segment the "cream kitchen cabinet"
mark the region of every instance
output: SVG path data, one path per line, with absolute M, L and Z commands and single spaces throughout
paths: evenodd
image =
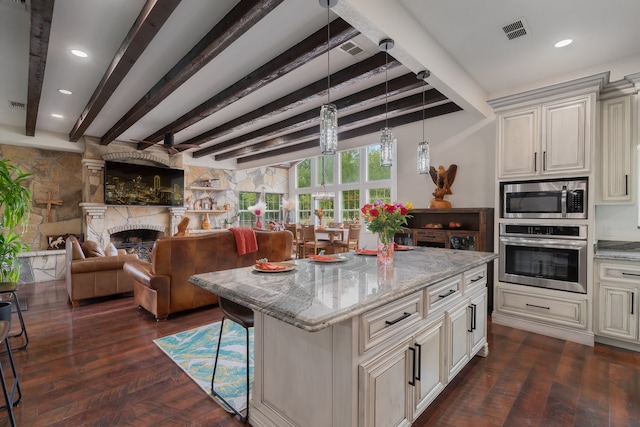
M 635 263 L 627 262 L 607 261 L 605 262 L 597 262 L 597 268 L 598 276 L 596 284 L 597 299 L 597 316 L 596 335 L 627 341 L 636 344 L 640 344 L 640 316 L 638 315 L 640 290 L 640 267 Z
M 447 380 L 450 381 L 467 363 L 472 357 L 483 349 L 481 355 L 485 357 L 488 355 L 486 336 L 487 326 L 487 288 L 482 288 L 480 292 L 474 294 L 469 298 L 465 298 L 463 302 L 445 314 L 445 321 L 447 333 Z
M 438 319 L 420 330 L 407 340 L 403 341 L 392 349 L 377 357 L 360 365 L 360 376 L 362 394 L 363 426 L 409 426 L 427 407 L 445 387 L 446 381 L 443 370 L 444 360 L 444 316 L 440 315 Z
M 635 115 L 635 94 L 601 101 L 601 177 L 600 202 L 620 204 L 635 202 L 636 175 L 634 170 L 637 144 L 634 128 L 636 124 Z
M 569 173 L 588 173 L 590 169 L 590 153 L 592 141 L 592 120 L 595 95 L 589 94 L 540 104 L 521 109 L 502 112 L 498 116 L 498 178 L 526 178 Z

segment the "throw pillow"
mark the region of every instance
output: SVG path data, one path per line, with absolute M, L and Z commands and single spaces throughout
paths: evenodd
M 118 254 L 118 250 L 113 243 L 111 243 L 105 248 L 104 252 L 106 256 L 117 256 Z
M 104 257 L 105 255 L 104 251 L 103 250 L 100 246 L 98 246 L 97 242 L 91 241 L 85 241 L 82 245 L 82 250 L 84 253 L 86 257 Z

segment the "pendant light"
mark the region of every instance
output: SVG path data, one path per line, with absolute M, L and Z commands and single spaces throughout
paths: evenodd
M 383 39 L 379 44 L 379 49 L 385 52 L 385 127 L 381 129 L 380 146 L 380 166 L 387 167 L 392 166 L 393 158 L 393 142 L 394 142 L 392 130 L 388 125 L 388 78 L 387 74 L 388 70 L 388 52 L 394 45 L 394 41 L 391 39 Z
M 419 174 L 429 174 L 430 166 L 430 154 L 429 145 L 425 137 L 425 93 L 426 83 L 425 79 L 430 76 L 430 72 L 426 70 L 418 72 L 417 77 L 418 79 L 423 81 L 422 102 L 422 141 L 418 143 L 417 156 L 417 170 Z
M 319 0 L 319 4 L 323 7 L 327 9 L 327 93 L 327 103 L 321 106 L 320 113 L 320 147 L 322 154 L 327 155 L 336 153 L 338 141 L 337 110 L 336 105 L 330 102 L 330 57 L 329 53 L 330 49 L 330 14 L 329 10 L 336 5 L 338 0 Z
M 321 182 L 320 191 L 312 192 L 312 198 L 322 200 L 327 200 L 332 199 L 336 196 L 334 192 L 327 192 L 325 184 L 325 169 L 324 156 L 320 156 L 321 164 Z

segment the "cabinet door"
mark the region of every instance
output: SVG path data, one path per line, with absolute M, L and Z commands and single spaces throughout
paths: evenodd
M 575 98 L 561 102 L 546 104 L 542 106 L 542 136 L 541 140 L 542 154 L 542 174 L 547 174 L 567 172 L 589 172 L 589 158 L 591 135 L 591 98 L 588 96 Z
M 470 357 L 473 357 L 476 353 L 480 353 L 485 358 L 488 354 L 488 350 L 486 346 L 487 342 L 487 290 L 483 289 L 481 293 L 471 299 L 472 310 L 470 323 L 471 327 L 470 337 L 471 341 L 470 346 Z M 480 352 L 481 351 L 484 347 L 484 351 Z
M 408 385 L 409 380 L 413 380 L 413 352 L 408 350 L 413 344 L 413 340 L 407 340 L 379 357 L 360 365 L 359 370 L 361 407 L 363 411 L 362 427 L 367 426 L 385 427 L 398 426 L 411 426 L 409 404 L 411 397 L 409 393 L 412 388 Z
M 535 175 L 539 173 L 539 115 L 538 107 L 503 114 L 499 116 L 498 133 L 498 152 L 499 178 L 522 177 Z
M 600 283 L 598 296 L 599 300 L 598 333 L 600 335 L 631 340 L 638 340 L 638 322 L 637 305 L 638 289 L 634 287 L 616 286 L 618 285 L 607 283 Z
M 437 396 L 444 388 L 446 381 L 444 370 L 445 351 L 444 320 L 442 316 L 440 319 L 415 336 L 414 347 L 417 351 L 416 355 L 417 361 L 417 377 L 413 390 L 414 394 L 413 407 L 413 421 L 417 418 Z
M 445 315 L 447 330 L 447 356 L 448 382 L 465 366 L 469 359 L 469 345 L 468 330 L 470 329 L 469 314 L 471 307 L 468 301 L 449 312 Z
M 601 170 L 601 202 L 617 203 L 632 202 L 636 199 L 633 197 L 635 185 L 632 175 L 632 167 L 635 157 L 635 149 L 633 149 L 632 132 L 632 99 L 630 96 L 602 101 L 601 108 L 602 137 Z

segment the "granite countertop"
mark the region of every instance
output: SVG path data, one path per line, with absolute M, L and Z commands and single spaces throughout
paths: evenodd
M 597 240 L 595 248 L 594 258 L 599 259 L 608 259 L 621 260 L 636 261 L 640 260 L 640 242 L 628 241 Z
M 308 331 L 317 331 L 417 291 L 437 282 L 493 260 L 498 256 L 493 253 L 416 247 L 414 251 L 396 251 L 394 266 L 391 270 L 378 272 L 376 256 L 357 255 L 352 252 L 338 255 L 345 260 L 338 263 L 323 263 L 305 259 L 289 261 L 297 267 L 287 272 L 268 273 L 260 272 L 250 267 L 194 275 L 188 281 L 211 292 Z

